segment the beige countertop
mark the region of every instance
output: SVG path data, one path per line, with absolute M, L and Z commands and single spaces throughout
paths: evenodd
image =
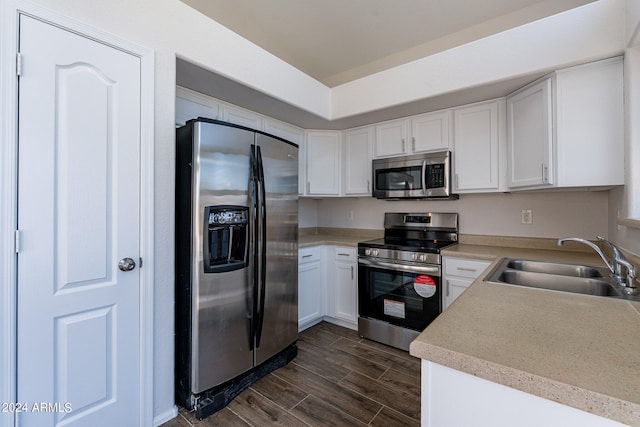
M 487 246 L 463 243 L 444 250 L 443 255 L 496 261 L 446 310 L 411 344 L 410 353 L 415 356 L 504 385 L 633 426 L 640 426 L 640 303 L 599 297 L 488 283 L 483 280 L 498 259 L 505 257 L 604 265 L 598 256 L 587 252 L 569 252 L 553 250 L 529 244 L 525 247 Z
M 309 229 L 300 229 L 299 236 L 299 247 L 301 248 L 319 245 L 325 245 L 350 246 L 357 247 L 358 242 L 363 241 L 370 240 L 383 237 L 383 230 L 355 229 L 331 228 L 311 228 Z

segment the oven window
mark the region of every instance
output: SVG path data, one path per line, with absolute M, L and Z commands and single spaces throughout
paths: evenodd
M 400 190 L 404 191 L 409 190 L 420 190 L 422 186 L 422 181 L 421 177 L 422 171 L 422 166 L 416 166 L 412 167 L 407 167 L 376 170 L 376 189 L 387 191 Z
M 419 275 L 423 279 L 424 275 L 413 273 L 368 267 L 360 265 L 359 270 L 359 314 L 365 317 L 386 321 L 392 324 L 416 330 L 421 331 L 441 313 L 441 305 L 440 278 L 436 276 L 429 276 L 436 285 L 436 292 L 432 297 L 424 298 L 417 294 L 414 288 L 414 282 Z

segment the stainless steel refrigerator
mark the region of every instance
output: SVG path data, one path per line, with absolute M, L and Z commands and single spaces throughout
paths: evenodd
M 175 230 L 176 252 L 176 397 L 179 404 L 195 410 L 198 417 L 202 418 L 222 408 L 236 395 L 261 376 L 287 363 L 296 355 L 297 324 L 298 174 L 298 145 L 264 133 L 220 121 L 198 118 L 177 129 L 176 146 L 176 205 Z

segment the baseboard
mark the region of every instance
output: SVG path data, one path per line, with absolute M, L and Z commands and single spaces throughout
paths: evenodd
M 305 322 L 299 323 L 299 333 L 323 321 L 323 317 L 319 317 Z
M 162 425 L 162 424 L 171 420 L 177 416 L 178 416 L 178 408 L 175 404 L 171 408 L 164 412 L 155 416 L 154 417 L 153 422 L 153 426 L 156 427 Z
M 326 321 L 327 322 L 353 330 L 357 331 L 358 327 L 357 323 L 354 323 L 328 316 L 324 316 L 322 320 Z

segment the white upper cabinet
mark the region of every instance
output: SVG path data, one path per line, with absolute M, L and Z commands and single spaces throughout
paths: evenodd
M 624 105 L 623 82 L 623 59 L 620 57 L 562 70 L 555 73 L 556 125 L 555 131 L 557 164 L 556 169 L 558 186 L 563 187 L 624 185 Z
M 298 172 L 299 180 L 299 194 L 304 194 L 306 183 L 306 142 L 304 136 L 304 130 L 280 121 L 268 118 L 264 120 L 265 133 L 266 132 L 297 144 L 299 148 L 298 157 L 299 168 Z
M 375 126 L 375 157 L 384 157 L 397 155 L 408 154 L 407 142 L 408 132 L 406 119 L 399 120 L 395 120 L 382 123 Z
M 465 107 L 454 109 L 453 163 L 454 179 L 454 191 L 458 193 L 464 193 L 502 191 L 506 190 L 506 105 L 504 99 L 475 104 Z
M 356 195 L 371 196 L 372 162 L 372 148 L 374 137 L 374 127 L 365 127 L 346 131 L 344 134 L 344 194 L 352 196 Z
M 450 123 L 451 111 L 447 110 L 413 116 L 408 118 L 381 123 L 375 126 L 376 137 L 375 142 L 375 154 L 376 158 L 448 149 L 450 145 Z
M 307 176 L 306 195 L 336 196 L 340 194 L 341 180 L 341 131 L 324 131 L 318 130 L 306 132 L 307 152 Z
M 552 107 L 551 78 L 547 78 L 512 95 L 507 98 L 508 128 L 508 185 L 511 188 L 553 185 L 554 174 L 551 166 L 553 161 L 552 132 Z
M 509 188 L 543 188 L 548 186 L 567 188 L 624 185 L 624 125 L 623 70 L 622 58 L 613 58 L 558 71 L 540 81 L 526 87 L 507 98 L 508 132 Z
M 224 105 L 223 114 L 223 120 L 227 122 L 257 130 L 264 130 L 263 117 L 257 113 L 230 105 Z
M 445 150 L 449 149 L 450 143 L 450 123 L 451 111 L 440 111 L 432 113 L 425 114 L 411 118 L 411 151 L 415 153 L 439 150 Z
M 221 105 L 212 98 L 198 93 L 188 89 L 176 86 L 176 117 L 175 122 L 176 126 L 183 126 L 189 120 L 201 117 L 212 119 L 220 119 Z

